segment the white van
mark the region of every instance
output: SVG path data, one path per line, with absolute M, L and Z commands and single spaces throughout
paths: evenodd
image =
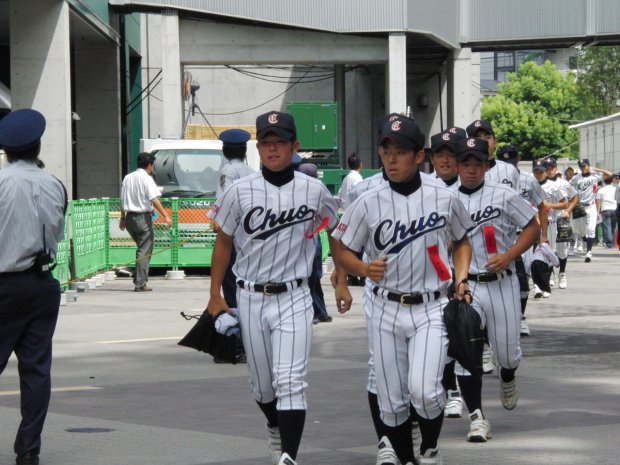
M 153 175 L 157 185 L 162 187 L 162 197 L 214 197 L 219 181 L 218 174 L 222 166 L 226 161 L 222 152 L 222 142 L 218 140 L 190 140 L 142 139 L 141 144 L 142 150 L 156 155 Z M 260 162 L 255 140 L 249 140 L 247 146 L 247 164 L 256 170 L 260 169 Z

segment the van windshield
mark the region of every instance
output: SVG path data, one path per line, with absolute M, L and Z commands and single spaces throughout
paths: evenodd
M 225 160 L 221 150 L 211 149 L 164 149 L 154 152 L 156 157 L 153 176 L 157 185 L 163 188 L 162 197 L 169 197 L 176 196 L 183 197 L 214 197 L 217 189 L 218 179 L 218 173 Z

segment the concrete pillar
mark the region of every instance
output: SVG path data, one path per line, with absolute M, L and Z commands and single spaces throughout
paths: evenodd
M 448 126 L 452 125 L 464 128 L 474 120 L 480 118 L 480 109 L 481 105 L 480 92 L 480 75 L 479 54 L 474 53 L 468 48 L 453 51 L 451 66 L 449 68 L 449 76 L 448 105 L 450 109 L 448 116 Z
M 407 63 L 406 34 L 403 32 L 390 33 L 389 40 L 389 52 L 387 76 L 388 75 L 386 92 L 389 98 L 388 113 L 396 112 L 405 114 L 407 106 Z
M 162 32 L 161 36 L 162 44 L 162 85 L 163 95 L 162 118 L 163 124 L 162 137 L 167 138 L 180 138 L 183 124 L 183 112 L 181 82 L 182 73 L 180 60 L 179 21 L 177 10 L 165 10 L 162 15 Z
M 41 112 L 48 122 L 42 141 L 41 159 L 45 162 L 47 170 L 61 180 L 65 185 L 70 196 L 73 189 L 72 176 L 71 119 L 70 47 L 69 8 L 67 1 L 33 0 L 27 1 L 11 0 L 9 4 L 11 73 L 11 87 L 12 109 L 32 108 Z
M 338 153 L 341 167 L 346 168 L 347 149 L 346 146 L 346 102 L 345 79 L 345 65 L 334 65 L 334 96 L 337 103 L 338 138 Z

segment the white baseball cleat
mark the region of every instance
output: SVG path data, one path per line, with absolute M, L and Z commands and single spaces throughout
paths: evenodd
M 552 272 L 549 279 L 549 285 L 550 287 L 554 287 L 556 284 L 555 278 L 555 274 Z
M 539 298 L 543 297 L 543 294 L 539 287 L 536 285 L 534 285 L 533 288 L 533 294 L 534 298 Z
M 444 417 L 449 418 L 460 418 L 462 415 L 462 407 L 463 401 L 459 390 L 447 390 L 447 400 L 444 411 Z
M 561 289 L 565 289 L 567 286 L 567 284 L 565 272 L 559 274 L 559 288 Z
M 386 436 L 383 436 L 380 441 L 378 445 L 378 449 L 376 465 L 397 465 L 398 461 L 396 454 L 389 440 Z
M 470 421 L 470 427 L 467 437 L 467 442 L 485 442 L 492 437 L 490 425 L 489 421 L 484 418 L 480 410 L 476 409 L 474 412 L 469 415 Z
M 283 453 L 277 465 L 297 465 L 297 461 L 296 463 L 287 453 Z
M 543 298 L 547 298 L 550 297 L 551 293 L 550 292 L 542 291 L 542 296 Z
M 268 447 L 271 459 L 273 465 L 279 465 L 281 459 L 282 453 L 281 439 L 280 432 L 278 427 L 270 427 L 266 422 L 266 426 L 269 434 L 268 443 Z
M 591 251 L 590 251 L 586 253 L 585 258 L 585 262 L 587 263 L 591 262 L 592 256 L 592 255 Z
M 436 448 L 432 449 L 428 449 L 423 456 L 420 457 L 419 462 L 420 465 L 443 465 L 443 461 L 442 459 L 441 452 Z
M 520 335 L 523 336 L 528 336 L 530 335 L 530 331 L 529 326 L 527 320 L 525 316 L 522 316 L 520 326 Z
M 506 382 L 503 381 L 500 375 L 500 380 L 501 388 L 500 397 L 502 405 L 506 410 L 511 410 L 515 408 L 517 404 L 519 396 L 519 392 L 516 381 L 516 376 L 512 381 Z

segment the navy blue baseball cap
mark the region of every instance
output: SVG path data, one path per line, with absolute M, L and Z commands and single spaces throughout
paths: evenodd
M 46 121 L 44 117 L 40 112 L 30 109 L 20 109 L 8 113 L 0 122 L 0 147 L 9 152 L 21 153 L 36 147 L 45 131 Z
M 589 159 L 585 158 L 584 159 L 580 159 L 578 162 L 578 166 L 581 167 L 590 165 Z
M 251 134 L 243 129 L 228 129 L 219 134 L 219 138 L 225 146 L 234 147 L 242 147 L 246 146 L 247 141 L 251 138 Z
M 455 145 L 456 153 L 456 157 L 458 161 L 463 161 L 470 155 L 481 161 L 488 161 L 489 157 L 488 148 L 488 142 L 485 140 L 477 138 L 470 138 L 466 139 L 462 139 L 457 141 Z
M 511 144 L 509 144 L 501 147 L 498 151 L 496 155 L 496 159 L 502 161 L 515 165 L 517 164 L 518 158 L 518 148 Z
M 421 131 L 418 125 L 413 119 L 403 116 L 397 116 L 399 117 L 385 123 L 382 129 L 380 143 L 380 144 L 389 139 L 400 147 L 407 149 L 420 150 L 424 148 L 425 136 Z
M 404 116 L 397 113 L 391 113 L 389 114 L 381 117 L 377 119 L 378 130 L 378 134 L 380 140 L 382 136 L 382 131 L 387 122 L 391 122 L 398 118 Z
M 554 157 L 547 157 L 545 160 L 547 167 L 556 167 L 557 165 L 557 159 Z
M 494 136 L 494 132 L 490 121 L 481 119 L 473 122 L 466 129 L 468 137 L 475 137 L 478 131 L 482 130 Z
M 316 164 L 312 163 L 305 163 L 300 165 L 298 171 L 307 175 L 314 178 L 318 178 L 318 168 Z
M 455 143 L 459 140 L 466 139 L 467 137 L 466 132 L 463 128 L 454 127 L 449 129 L 438 134 L 433 135 L 431 138 L 431 151 L 434 153 L 439 151 L 444 147 L 448 148 L 452 152 L 456 153 Z
M 535 171 L 546 171 L 547 169 L 547 162 L 543 159 L 536 159 L 538 160 L 533 160 L 533 164 L 532 169 Z
M 293 116 L 287 113 L 272 111 L 258 116 L 256 119 L 256 123 L 257 139 L 261 139 L 270 133 L 272 133 L 284 139 L 291 140 L 297 140 L 296 127 Z

